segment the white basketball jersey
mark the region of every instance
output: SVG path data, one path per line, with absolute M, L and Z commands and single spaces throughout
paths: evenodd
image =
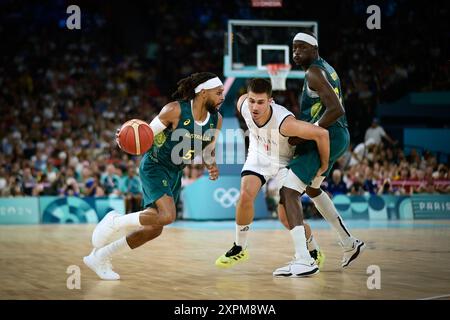
M 252 171 L 258 170 L 258 173 L 271 175 L 277 173 L 279 169 L 285 167 L 291 159 L 294 153 L 295 147 L 288 144 L 288 137 L 283 136 L 280 132 L 280 127 L 283 121 L 289 116 L 294 115 L 284 107 L 273 102 L 270 106 L 272 110 L 270 119 L 263 126 L 258 126 L 254 121 L 251 115 L 248 104 L 247 98 L 241 106 L 241 113 L 246 123 L 249 130 L 249 150 L 245 166 L 245 168 L 254 168 Z

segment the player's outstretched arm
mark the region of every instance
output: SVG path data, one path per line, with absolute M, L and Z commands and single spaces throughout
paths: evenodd
M 345 111 L 340 100 L 338 96 L 335 92 L 333 88 L 327 79 L 322 69 L 312 66 L 308 70 L 306 75 L 308 82 L 309 87 L 313 90 L 317 92 L 319 96 L 322 103 L 326 108 L 325 112 L 319 120 L 319 127 L 327 128 L 335 122 L 336 122 L 338 118 L 345 114 Z
M 328 130 L 325 129 L 307 122 L 295 119 L 293 116 L 289 116 L 289 117 L 285 119 L 280 127 L 280 133 L 286 136 L 293 137 L 297 137 L 308 140 L 313 140 L 316 142 L 321 162 L 321 166 L 317 174 L 318 176 L 327 170 L 329 162 L 330 152 L 330 148 L 329 135 Z
M 248 95 L 246 94 L 244 94 L 240 96 L 236 105 L 237 110 L 239 114 L 241 113 L 241 109 L 242 105 L 247 97 Z

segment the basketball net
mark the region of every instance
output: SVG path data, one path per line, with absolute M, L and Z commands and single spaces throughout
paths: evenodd
M 268 72 L 271 80 L 272 88 L 273 91 L 279 90 L 283 91 L 286 90 L 286 80 L 289 73 L 291 69 L 291 65 L 289 64 L 282 64 L 279 63 L 275 64 L 268 64 L 267 67 Z

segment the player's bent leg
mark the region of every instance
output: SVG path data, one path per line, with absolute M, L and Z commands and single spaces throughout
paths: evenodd
M 92 237 L 92 243 L 95 248 L 102 248 L 116 238 L 119 238 L 125 235 L 131 230 L 135 230 L 141 226 L 150 225 L 158 225 L 163 226 L 172 223 L 176 217 L 176 210 L 173 198 L 167 195 L 164 195 L 155 202 L 158 209 L 152 208 L 147 208 L 143 210 L 125 215 L 121 215 L 114 211 L 109 212 L 95 228 Z
M 321 214 L 333 228 L 337 233 L 340 239 L 340 243 L 343 248 L 344 253 L 341 265 L 343 268 L 347 267 L 357 259 L 365 248 L 365 243 L 362 241 L 352 236 L 346 226 L 329 196 L 319 188 L 308 187 L 305 192 L 308 194 L 318 210 Z
M 264 182 L 261 177 L 253 174 L 243 175 L 241 181 L 241 186 L 240 197 L 236 209 L 236 232 L 235 241 L 231 249 L 221 256 L 215 261 L 215 265 L 222 268 L 229 268 L 240 262 L 246 261 L 249 257 L 247 247 L 247 242 L 249 229 L 254 217 L 254 202 L 261 187 Z
M 290 229 L 286 214 L 286 212 L 283 204 L 281 203 L 279 203 L 278 208 L 278 217 L 280 221 L 286 229 Z
M 157 210 L 145 210 L 140 216 L 140 223 L 143 225 L 157 225 L 164 226 L 170 224 L 174 222 L 176 218 L 176 207 L 175 203 L 174 198 L 165 194 L 161 197 L 155 202 Z
M 120 276 L 115 272 L 113 271 L 112 260 L 113 255 L 116 255 L 121 252 L 130 251 L 157 237 L 162 233 L 163 227 L 155 225 L 156 226 L 144 226 L 139 230 L 132 233 L 126 237 L 123 237 L 99 249 L 94 249 L 89 256 L 84 257 L 83 262 L 103 280 L 119 280 Z
M 161 234 L 163 230 L 163 226 L 153 225 L 155 226 L 145 226 L 143 227 L 139 230 L 135 231 L 127 236 L 127 241 L 130 248 L 133 249 L 137 248 L 149 241 L 150 241 L 156 238 Z
M 254 214 L 254 202 L 258 193 L 262 186 L 263 182 L 259 176 L 253 175 L 246 175 L 241 178 L 241 185 L 240 196 L 238 202 L 236 206 L 236 223 L 239 225 L 248 225 L 253 222 Z
M 280 200 L 284 206 L 290 233 L 294 243 L 295 251 L 295 258 L 285 266 L 277 269 L 272 273 L 276 277 L 303 277 L 312 275 L 318 273 L 319 269 L 315 261 L 308 252 L 306 241 L 305 228 L 303 225 L 303 213 L 300 198 L 303 190 L 295 190 L 289 187 L 283 186 L 280 190 Z M 289 182 L 288 185 L 292 185 Z

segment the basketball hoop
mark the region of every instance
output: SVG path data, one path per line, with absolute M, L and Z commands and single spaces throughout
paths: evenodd
M 272 90 L 279 90 L 283 91 L 286 90 L 286 80 L 289 73 L 291 69 L 291 65 L 289 64 L 284 64 L 278 63 L 276 64 L 268 64 L 267 66 L 267 70 L 269 74 L 271 81 L 272 86 Z

